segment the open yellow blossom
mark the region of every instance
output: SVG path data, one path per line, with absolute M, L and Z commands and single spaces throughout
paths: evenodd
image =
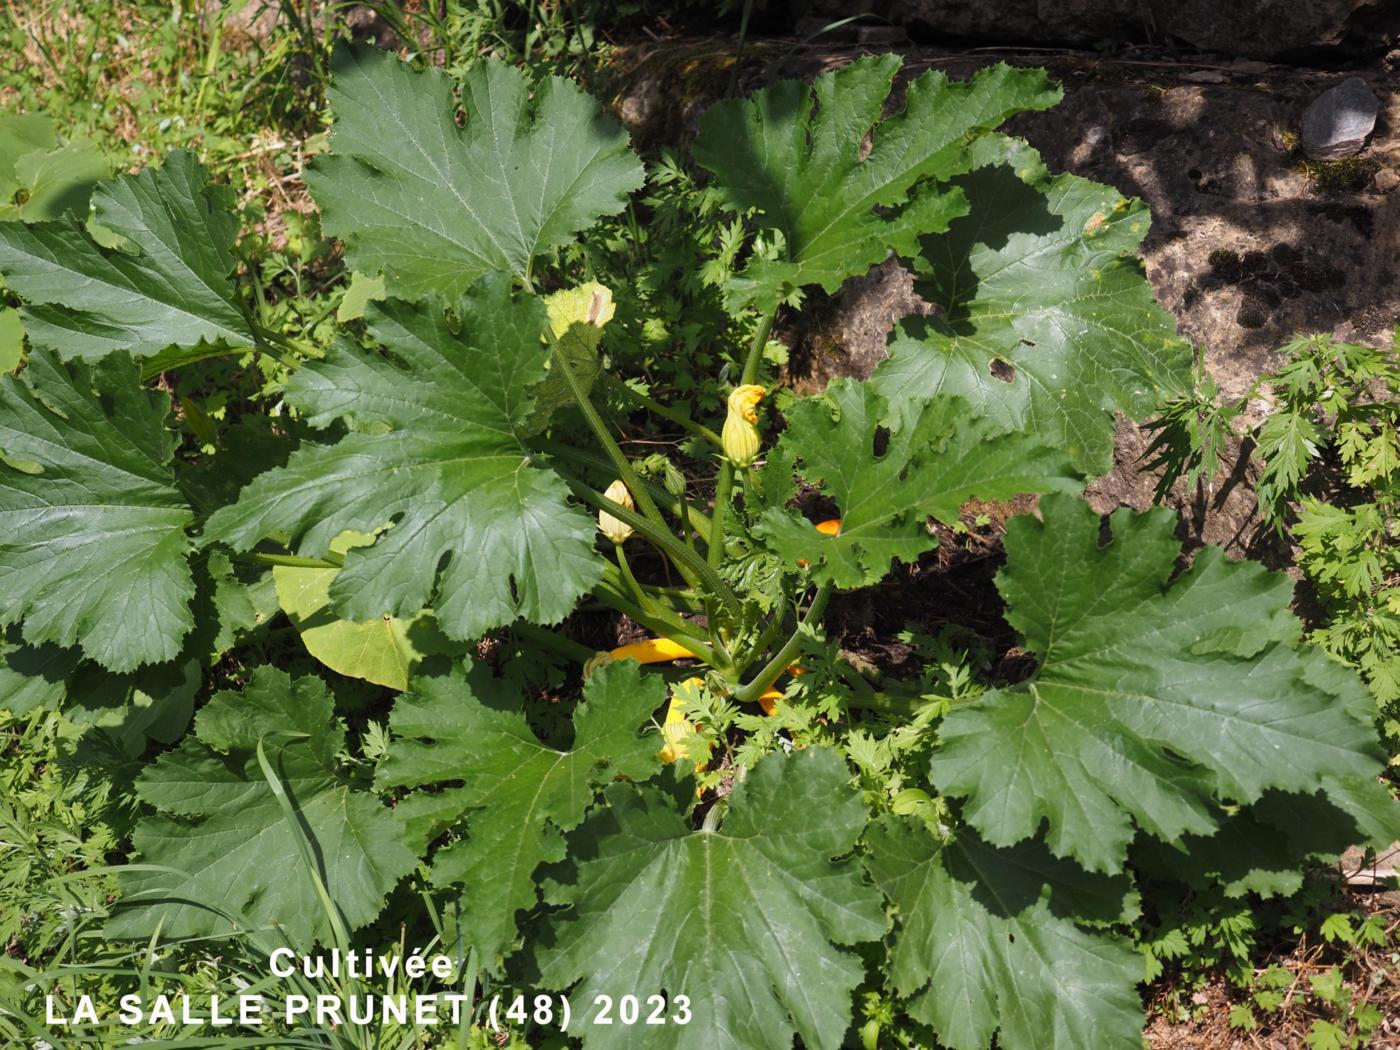
M 601 533 L 614 544 L 623 544 L 633 533 L 633 527 L 604 510 L 598 510 L 598 527 Z M 634 510 L 635 506 L 632 496 L 624 483 L 620 480 L 615 480 L 605 491 L 606 498 L 630 510 Z
M 730 463 L 741 469 L 749 467 L 757 457 L 761 444 L 761 438 L 756 426 L 757 418 L 756 406 L 765 396 L 765 388 L 752 384 L 738 386 L 728 397 L 726 418 L 721 435 L 723 450 Z

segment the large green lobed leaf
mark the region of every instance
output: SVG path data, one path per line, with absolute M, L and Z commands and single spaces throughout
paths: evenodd
M 1327 790 L 1340 778 L 1374 778 L 1384 767 L 1363 686 L 1355 675 L 1331 663 L 1320 651 L 1294 647 L 1300 628 L 1289 610 L 1292 582 L 1252 562 L 1229 563 L 1217 547 L 1200 551 L 1190 569 L 1176 577 L 1175 514 L 1161 509 L 1138 515 L 1120 509 L 1110 520 L 1111 536 L 1101 544 L 1099 518 L 1087 504 L 1061 495 L 1041 499 L 1042 521 L 1026 515 L 1011 520 L 1006 536 L 1007 564 L 996 583 L 1007 603 L 1006 615 L 1041 665 L 1030 681 L 986 693 L 975 703 L 953 710 L 941 725 L 943 746 L 933 761 L 933 779 L 942 792 L 966 798 L 963 814 L 991 843 L 1007 846 L 1035 835 L 1044 821 L 1051 851 L 1099 871 L 1119 871 L 1136 826 L 1166 842 L 1216 829 L 1219 802 L 1253 803 L 1270 788 L 1307 794 Z
M 1027 842 L 1010 849 L 996 850 L 964 830 L 952 844 L 941 846 L 917 819 L 886 816 L 874 823 L 866 836 L 870 874 L 898 911 L 899 925 L 892 945 L 891 976 L 896 992 L 910 999 L 910 1014 L 933 1027 L 941 1043 L 955 1050 L 984 1050 L 993 1043 L 1005 1050 L 1141 1050 L 1144 1017 L 1137 986 L 1143 974 L 1142 956 L 1120 936 L 1087 930 L 1076 923 L 1125 921 L 1135 916 L 1135 902 L 1126 879 L 1089 875 L 1071 863 L 1051 858 L 1040 843 Z
M 595 812 L 569 840 L 578 878 L 554 896 L 570 908 L 551 917 L 537 951 L 544 987 L 572 989 L 573 1002 L 591 1007 L 597 995 L 646 997 L 655 994 L 686 995 L 692 1016 L 687 1026 L 590 1026 L 584 1009 L 575 1007 L 571 1032 L 582 1036 L 586 1048 L 633 1047 L 703 1050 L 719 1047 L 790 1049 L 795 1033 L 810 1050 L 836 1050 L 850 1025 L 852 993 L 866 973 L 860 958 L 837 947 L 878 939 L 886 929 L 879 893 L 863 883 L 858 863 L 847 857 L 866 825 L 867 812 L 840 757 L 826 749 L 811 749 L 788 756 L 773 753 L 756 763 L 734 789 L 721 827 L 693 831 L 686 813 L 691 781 L 682 781 L 673 792 L 621 784 L 608 787 L 605 807 Z
M 81 647 L 86 656 L 117 672 L 174 658 L 194 621 L 189 606 L 195 589 L 187 558 L 190 544 L 185 532 L 194 516 L 175 486 L 171 465 L 175 441 L 165 424 L 169 408 L 167 395 L 141 387 L 137 365 L 123 353 L 94 364 L 60 361 L 49 352 L 38 352 L 20 376 L 0 378 L 0 625 L 22 622 L 25 641 Z
M 481 667 L 469 677 L 422 678 L 413 692 L 397 699 L 389 724 L 396 737 L 377 775 L 380 786 L 427 788 L 402 800 L 397 813 L 421 836 L 430 836 L 439 827 L 465 822 L 467 836 L 438 851 L 432 865 L 436 885 L 463 885 L 462 925 L 489 965 L 508 953 L 516 936 L 516 913 L 537 906 L 534 872 L 542 863 L 564 859 L 564 835 L 581 821 L 601 786 L 616 778 L 643 781 L 659 767 L 660 735 L 638 731 L 666 701 L 665 683 L 656 676 L 643 681 L 638 664 L 625 660 L 599 669 L 590 679 L 572 716 L 573 744 L 565 751 L 543 744 L 527 724 L 518 692 Z
M 533 92 L 523 73 L 497 59 L 482 59 L 466 73 L 460 98 L 466 126 L 458 127 L 451 81 L 437 69 L 418 72 L 388 53 L 365 47 L 340 50 L 328 98 L 335 117 L 331 155 L 317 159 L 307 174 L 308 186 L 322 211 L 324 231 L 343 240 L 351 267 L 368 274 L 384 271 L 391 294 L 414 299 L 431 293 L 454 299 L 484 274 L 527 275 L 539 255 L 567 243 L 602 216 L 618 212 L 643 181 L 643 167 L 630 150 L 626 133 L 591 98 L 565 79 L 545 78 Z
M 716 174 L 715 186 L 727 208 L 740 212 L 757 211 L 760 226 L 779 235 L 774 258 L 757 254 L 727 288 L 730 305 L 771 309 L 797 289 L 814 283 L 833 293 L 848 276 L 861 274 L 893 253 L 908 257 L 916 253 L 918 236 L 947 229 L 949 221 L 968 212 L 963 193 L 945 182 L 969 168 L 968 139 L 994 128 L 1018 111 L 1049 108 L 1062 97 L 1041 69 L 1020 69 L 1001 64 L 982 70 L 970 82 L 950 82 L 942 71 L 930 71 L 910 83 L 901 111 L 882 119 L 900 57 L 890 54 L 862 58 L 844 69 L 818 77 L 811 85 L 787 80 L 743 100 L 727 100 L 712 106 L 702 119 L 694 150 L 696 161 Z M 862 155 L 866 134 L 870 135 L 869 153 Z
M 1151 219 L 1142 201 L 1125 199 L 1110 187 L 1068 174 L 1050 175 L 1035 151 L 1018 140 L 989 135 L 969 150 L 970 172 L 953 181 L 967 197 L 969 212 L 940 236 L 925 238 L 916 262 L 916 291 L 941 309 L 937 316 L 906 318 L 889 345 L 890 359 L 876 370 L 871 382 L 898 409 L 916 411 L 918 402 L 939 393 L 959 395 L 980 415 L 1006 429 L 1029 433 L 1069 453 L 1077 467 L 1090 474 L 1105 474 L 1111 465 L 1114 411 L 1140 419 L 1185 386 L 1190 370 L 1190 347 L 1176 335 L 1174 319 L 1157 302 L 1137 254 Z
M 506 279 L 486 281 L 458 304 L 459 332 L 437 302 L 415 305 L 393 300 L 368 307 L 370 332 L 389 348 L 390 355 L 367 351 L 342 340 L 320 361 L 307 364 L 291 379 L 285 398 L 319 428 L 343 419 L 351 432 L 333 444 L 303 446 L 284 468 L 266 472 L 245 488 L 238 502 L 213 514 L 205 535 L 244 551 L 274 533 L 289 533 L 303 555 L 322 556 L 345 530 L 373 533 L 393 523 L 371 546 L 352 548 L 329 590 L 332 609 L 342 617 L 360 622 L 384 616 L 412 617 L 431 605 L 445 634 L 467 640 L 523 617 L 535 623 L 558 623 L 602 575 L 593 548 L 595 522 L 566 501 L 567 487 L 557 475 L 534 466 L 519 437 L 533 409 L 533 390 L 545 375 L 544 308 L 534 297 L 513 300 Z
M 50 348 L 65 358 L 97 358 L 122 349 L 136 356 L 154 356 L 172 346 L 181 349 L 164 357 L 166 367 L 204 355 L 203 344 L 252 345 L 254 338 L 229 276 L 234 265 L 231 249 L 239 227 L 230 190 L 208 184 L 206 170 L 190 152 L 172 151 L 161 166 L 100 183 L 91 195 L 95 221 L 124 240 L 118 249 L 98 244 L 82 217 L 71 215 L 38 223 L 0 222 L 0 276 L 25 302 L 24 321 L 32 346 Z
M 844 378 L 831 383 L 824 395 L 799 401 L 792 409 L 775 458 L 799 460 L 798 472 L 837 504 L 841 525 L 838 535 L 826 536 L 799 514 L 780 508 L 767 509 L 755 531 L 786 561 L 808 563 L 815 580 L 849 588 L 873 584 L 886 575 L 895 559 L 909 563 L 938 544 L 925 522 L 930 515 L 946 522 L 957 521 L 961 506 L 971 498 L 1006 499 L 1025 493 L 1079 490 L 1068 457 L 1027 435 L 1003 434 L 972 415 L 962 400 L 944 397 L 919 402 L 877 455 L 877 448 L 889 425 L 887 404 L 868 384 Z
M 106 924 L 108 936 L 148 938 L 158 929 L 167 938 L 227 935 L 231 921 L 242 928 L 277 927 L 298 947 L 327 939 L 332 931 L 298 841 L 305 845 L 329 894 L 350 928 L 362 927 L 377 915 L 389 890 L 416 865 L 416 855 L 405 846 L 402 825 L 371 793 L 357 788 L 338 768 L 337 757 L 346 736 L 324 683 L 313 677 L 294 679 L 272 667 L 260 667 L 242 692 L 218 692 L 198 714 L 195 734 L 144 771 L 137 784 L 137 796 L 160 812 L 141 821 L 132 838 L 141 863 L 173 870 L 134 870 L 122 873 L 123 905 Z M 274 792 L 256 755 L 260 742 L 271 769 L 291 800 L 291 820 Z

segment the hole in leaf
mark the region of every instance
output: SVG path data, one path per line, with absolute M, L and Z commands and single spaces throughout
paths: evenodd
M 879 457 L 884 456 L 888 448 L 890 437 L 890 432 L 888 428 L 882 426 L 876 428 L 873 441 L 874 456 Z
M 1010 383 L 1015 379 L 1016 370 L 1010 363 L 1000 358 L 993 358 L 990 363 L 989 370 L 993 377 L 1005 383 Z

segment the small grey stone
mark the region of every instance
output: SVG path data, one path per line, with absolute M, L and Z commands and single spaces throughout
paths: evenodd
M 1306 110 L 1302 118 L 1301 139 L 1304 150 L 1316 159 L 1336 159 L 1360 153 L 1375 125 L 1380 103 L 1378 98 L 1360 77 L 1351 77 L 1319 96 Z

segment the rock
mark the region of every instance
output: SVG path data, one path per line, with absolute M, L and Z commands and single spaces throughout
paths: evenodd
M 1379 888 L 1400 874 L 1400 843 L 1394 843 L 1387 848 L 1376 852 L 1370 864 L 1366 863 L 1366 851 L 1359 847 L 1348 848 L 1339 863 L 1342 877 L 1348 885 Z
M 1388 193 L 1400 185 L 1400 173 L 1390 168 L 1380 168 L 1375 174 L 1373 179 L 1377 192 Z
M 809 0 L 808 9 L 818 16 L 845 17 L 855 8 L 929 35 L 1003 43 L 1092 46 L 1104 40 L 1161 42 L 1172 37 L 1200 50 L 1253 58 L 1291 56 L 1322 47 L 1338 47 L 1374 55 L 1394 46 L 1400 30 L 1400 5 L 1391 0 L 1234 0 L 1223 4 L 1218 0 L 868 0 L 853 6 L 849 0 Z
M 1113 152 L 1113 142 L 1109 130 L 1101 125 L 1093 125 L 1084 131 L 1081 141 L 1070 152 L 1070 164 L 1076 168 L 1086 168 L 1103 159 Z
M 1353 155 L 1361 151 L 1375 126 L 1381 102 L 1360 77 L 1350 77 L 1317 98 L 1307 109 L 1302 118 L 1301 143 L 1305 151 L 1316 159 L 1333 160 Z
M 864 46 L 873 47 L 898 47 L 907 46 L 910 41 L 906 30 L 899 26 L 861 26 L 857 31 L 857 42 Z

